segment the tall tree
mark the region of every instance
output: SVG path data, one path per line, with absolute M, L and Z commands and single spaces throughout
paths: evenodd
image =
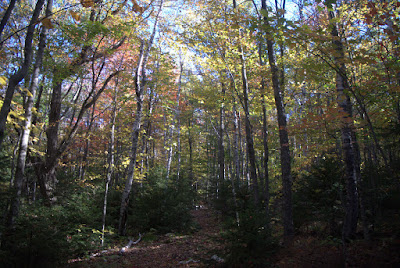
M 269 23 L 266 1 L 265 0 L 261 0 L 262 8 L 262 13 L 264 16 L 263 22 L 267 31 L 267 41 L 268 59 L 271 71 L 272 84 L 274 92 L 275 103 L 277 111 L 277 115 L 279 131 L 281 164 L 284 206 L 283 204 L 283 214 L 284 236 L 287 242 L 291 241 L 294 235 L 292 204 L 292 187 L 291 164 L 291 160 L 287 125 L 286 116 L 284 107 L 283 92 L 282 84 L 279 78 L 279 71 L 276 62 L 273 37 L 271 31 L 271 27 Z
M 167 174 L 166 178 L 168 179 L 170 174 L 171 167 L 173 155 L 173 144 L 172 140 L 173 140 L 175 130 L 177 134 L 177 153 L 176 151 L 177 157 L 177 178 L 179 179 L 180 168 L 181 162 L 181 147 L 180 134 L 181 130 L 180 121 L 180 100 L 182 85 L 183 66 L 184 62 L 181 58 L 179 65 L 179 69 L 178 88 L 176 98 L 176 104 L 174 108 L 174 121 L 170 126 L 168 130 L 167 137 L 168 142 L 167 143 L 168 148 L 167 155 L 167 164 L 166 168 L 167 170 Z
M 31 19 L 29 23 L 25 37 L 24 56 L 23 62 L 19 68 L 9 79 L 8 85 L 4 99 L 3 104 L 0 111 L 0 149 L 4 138 L 7 117 L 9 113 L 11 107 L 11 103 L 15 90 L 19 84 L 26 76 L 31 65 L 32 57 L 32 44 L 35 30 L 40 13 L 45 0 L 37 0 Z
M 23 125 L 16 170 L 15 174 L 14 189 L 14 196 L 11 205 L 9 215 L 7 221 L 7 226 L 12 227 L 18 214 L 20 203 L 19 201 L 21 196 L 23 180 L 24 176 L 26 159 L 28 151 L 28 146 L 32 122 L 32 110 L 36 94 L 39 84 L 39 76 L 41 68 L 46 44 L 47 28 L 43 26 L 41 30 L 39 41 L 38 49 L 31 79 L 31 83 L 28 91 L 26 95 L 25 112 L 25 119 Z M 47 1 L 46 16 L 50 16 L 52 8 L 52 0 Z
M 338 105 L 343 113 L 341 120 L 341 138 L 343 154 L 345 165 L 346 196 L 345 215 L 345 219 L 343 225 L 343 235 L 344 239 L 348 239 L 354 237 L 356 231 L 358 219 L 358 198 L 357 183 L 360 172 L 357 158 L 359 155 L 357 151 L 358 146 L 354 131 L 352 105 L 349 94 L 350 90 L 347 77 L 346 70 L 343 44 L 339 35 L 336 24 L 334 21 L 335 15 L 333 11 L 329 11 L 329 15 L 331 30 L 332 41 L 335 50 L 334 57 L 335 63 L 338 69 L 336 73 L 336 88 Z
M 104 244 L 105 228 L 106 224 L 107 206 L 109 188 L 114 171 L 115 161 L 114 153 L 115 149 L 115 127 L 117 112 L 117 107 L 118 85 L 118 80 L 115 86 L 115 90 L 113 100 L 113 104 L 111 116 L 110 129 L 110 137 L 108 149 L 107 162 L 107 171 L 105 185 L 104 199 L 103 206 L 102 229 L 102 237 L 101 241 L 102 247 Z
M 253 128 L 250 121 L 249 98 L 248 96 L 249 92 L 249 84 L 247 75 L 247 71 L 246 60 L 241 41 L 243 37 L 241 32 L 239 28 L 239 45 L 238 49 L 241 66 L 242 90 L 243 97 L 242 98 L 243 103 L 242 103 L 245 115 L 245 131 L 246 137 L 247 155 L 250 163 L 249 170 L 250 176 L 251 186 L 253 193 L 255 206 L 259 206 L 259 192 L 257 175 L 256 168 L 256 160 L 254 147 L 253 132 Z M 236 2 L 235 0 L 233 2 L 233 9 L 237 9 Z
M 269 176 L 268 163 L 269 159 L 268 138 L 267 112 L 265 98 L 265 79 L 263 75 L 261 78 L 260 92 L 261 90 L 262 112 L 262 134 L 264 154 L 263 158 L 264 176 L 264 203 L 267 220 L 269 217 L 269 203 L 270 199 L 269 188 Z M 265 65 L 262 56 L 262 42 L 259 45 L 259 62 L 261 67 Z
M 139 135 L 141 127 L 141 123 L 143 111 L 143 104 L 144 92 L 147 81 L 146 80 L 146 68 L 151 49 L 153 44 L 159 18 L 163 5 L 163 0 L 161 0 L 159 8 L 156 15 L 151 36 L 147 42 L 141 39 L 140 51 L 135 76 L 136 107 L 136 111 L 135 118 L 132 129 L 132 142 L 130 156 L 130 160 L 127 172 L 127 178 L 124 190 L 122 196 L 119 218 L 119 222 L 118 231 L 120 235 L 125 235 L 126 231 L 127 211 L 129 203 L 130 195 L 132 188 L 136 163 L 136 157 L 138 146 Z
M 225 178 L 225 148 L 224 143 L 225 123 L 225 85 L 222 81 L 221 86 L 222 92 L 222 96 L 220 110 L 220 115 L 218 137 L 218 154 L 219 174 L 219 183 L 222 184 Z
M 2 19 L 0 23 L 0 50 L 2 46 L 3 45 L 2 36 L 4 29 L 11 15 L 12 11 L 14 8 L 17 1 L 18 0 L 10 0 L 10 2 L 6 11 L 4 14 Z

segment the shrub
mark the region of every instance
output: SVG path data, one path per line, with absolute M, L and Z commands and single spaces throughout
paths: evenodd
M 303 225 L 313 225 L 318 222 L 318 226 L 324 229 L 324 226 L 329 226 L 329 230 L 332 235 L 340 235 L 339 223 L 343 218 L 343 207 L 342 203 L 343 193 L 343 169 L 339 161 L 333 157 L 321 157 L 317 162 L 312 165 L 309 173 L 299 178 L 296 187 L 297 189 L 294 194 L 294 221 L 297 228 Z M 323 230 L 315 230 L 318 232 Z
M 151 229 L 155 229 L 160 233 L 165 233 L 175 231 L 184 231 L 190 229 L 191 221 L 190 209 L 193 197 L 191 191 L 190 186 L 185 178 L 181 177 L 179 181 L 172 179 L 168 181 L 160 176 L 150 175 L 136 193 L 133 203 L 130 209 L 128 220 L 129 222 L 128 226 L 132 226 L 135 232 L 145 232 Z
M 265 215 L 264 211 L 252 208 L 248 208 L 239 212 L 240 223 L 237 227 L 236 220 L 230 219 L 227 227 L 228 231 L 225 236 L 229 244 L 227 261 L 228 265 L 243 267 L 250 266 L 267 265 L 268 258 L 274 253 L 277 248 L 277 241 L 271 236 L 271 231 L 267 224 L 268 220 Z
M 100 245 L 100 241 L 99 232 L 95 223 L 98 218 L 98 216 L 92 208 L 91 199 L 87 193 L 82 193 L 73 195 L 62 203 L 51 207 L 46 207 L 38 202 L 33 205 L 27 206 L 22 208 L 14 230 L 3 237 L 3 255 L 8 257 L 2 260 L 7 267 L 11 266 L 22 267 L 53 267 L 58 264 L 65 262 L 70 256 L 83 256 L 88 250 Z

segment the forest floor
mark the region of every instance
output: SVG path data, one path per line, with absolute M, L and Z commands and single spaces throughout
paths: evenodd
M 198 231 L 187 235 L 180 235 L 171 233 L 159 236 L 147 242 L 145 238 L 137 244 L 128 249 L 121 255 L 120 249 L 110 250 L 106 253 L 88 259 L 78 260 L 70 260 L 68 267 L 108 267 L 145 268 L 154 267 L 158 268 L 163 267 L 218 267 L 222 264 L 223 260 L 220 256 L 224 253 L 224 244 L 220 234 L 221 228 L 221 222 L 216 213 L 212 209 L 203 208 L 205 209 L 194 210 L 191 212 L 195 222 L 198 227 Z
M 227 253 L 225 244 L 221 236 L 223 230 L 221 218 L 214 210 L 206 208 L 190 212 L 199 230 L 187 235 L 169 234 L 157 236 L 150 240 L 144 239 L 121 254 L 118 247 L 101 254 L 85 259 L 70 260 L 68 268 L 85 267 L 128 267 L 132 268 L 151 267 L 231 267 L 224 264 L 223 256 Z M 336 241 L 328 238 L 309 234 L 296 235 L 291 246 L 279 249 L 275 255 L 268 262 L 274 267 L 400 267 L 400 241 L 399 237 L 400 231 L 398 221 L 394 226 L 389 226 L 376 235 L 369 242 L 361 239 L 353 241 L 348 247 L 346 265 L 343 265 L 343 253 L 340 241 Z M 239 266 L 234 267 L 254 267 L 250 265 Z

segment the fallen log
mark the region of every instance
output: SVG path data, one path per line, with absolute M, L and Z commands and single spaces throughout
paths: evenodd
M 131 238 L 128 243 L 128 244 L 119 251 L 119 254 L 122 254 L 133 245 L 138 244 L 141 240 L 142 236 L 139 232 L 139 238 L 135 241 L 134 242 Z

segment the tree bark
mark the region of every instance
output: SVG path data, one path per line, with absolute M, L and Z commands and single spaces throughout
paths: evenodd
M 269 176 L 268 163 L 269 159 L 268 138 L 268 134 L 267 115 L 265 99 L 265 81 L 264 77 L 261 77 L 261 85 L 260 92 L 261 90 L 262 109 L 263 113 L 262 118 L 263 125 L 262 127 L 263 131 L 262 131 L 264 154 L 263 160 L 264 174 L 264 199 L 265 213 L 268 221 L 269 217 L 269 202 L 270 198 L 269 189 Z M 260 42 L 259 47 L 259 62 L 261 66 L 264 66 L 265 64 L 262 58 L 262 45 Z
M 243 107 L 245 114 L 245 129 L 246 139 L 247 153 L 249 161 L 250 184 L 253 195 L 255 207 L 259 205 L 259 191 L 257 175 L 256 168 L 256 162 L 254 146 L 253 137 L 253 133 L 252 126 L 250 120 L 249 106 L 248 95 L 249 89 L 247 75 L 246 62 L 244 53 L 241 43 L 238 48 L 239 54 L 241 65 L 241 71 L 243 99 L 242 98 L 243 103 Z M 236 9 L 236 1 L 233 1 L 233 8 Z M 241 35 L 240 30 L 238 35 Z M 240 40 L 243 37 L 239 36 Z
M 114 170 L 114 160 L 115 138 L 115 124 L 117 112 L 117 105 L 118 87 L 118 83 L 116 83 L 115 88 L 115 92 L 113 100 L 113 108 L 111 117 L 110 138 L 108 151 L 107 164 L 107 173 L 105 185 L 104 199 L 103 206 L 102 227 L 102 231 L 101 246 L 104 246 L 105 234 L 106 219 L 107 211 L 107 204 L 109 188 Z
M 180 98 L 182 87 L 182 83 L 183 67 L 184 63 L 182 60 L 180 63 L 180 73 L 178 81 L 178 87 L 177 102 L 175 111 L 176 113 L 176 119 L 177 139 L 177 179 L 179 182 L 180 177 L 181 159 L 181 122 L 180 124 L 181 117 Z
M 84 181 L 88 165 L 88 159 L 90 148 L 91 129 L 93 125 L 94 119 L 94 115 L 96 103 L 94 103 L 91 112 L 87 111 L 87 123 L 86 121 L 87 126 L 88 126 L 84 137 L 85 141 L 85 145 L 83 154 L 82 159 L 80 164 L 81 168 L 81 171 L 79 177 L 81 181 Z
M 222 101 L 220 109 L 220 121 L 218 133 L 218 154 L 219 174 L 219 182 L 221 183 L 224 181 L 225 177 L 225 158 L 224 160 L 225 153 L 224 142 L 224 138 L 223 138 L 225 130 L 225 86 L 223 82 L 222 84 Z
M 8 7 L 0 23 L 0 49 L 1 49 L 3 45 L 2 38 L 3 31 L 11 15 L 13 8 L 14 8 L 17 1 L 15 0 L 10 0 L 9 6 Z
M 120 210 L 118 231 L 120 235 L 125 235 L 126 231 L 127 211 L 129 203 L 129 199 L 133 183 L 134 173 L 136 162 L 136 156 L 138 145 L 139 131 L 140 133 L 142 115 L 143 97 L 144 88 L 146 84 L 146 75 L 145 71 L 151 47 L 152 47 L 155 35 L 159 16 L 161 12 L 163 4 L 163 0 L 161 0 L 160 7 L 156 16 L 154 24 L 152 33 L 148 42 L 146 50 L 145 49 L 145 43 L 142 39 L 141 43 L 139 59 L 138 65 L 136 71 L 135 83 L 137 104 L 135 120 L 133 124 L 132 135 L 132 144 L 130 158 L 130 162 L 128 168 L 127 179 L 124 190 L 122 194 L 121 206 Z
M 15 174 L 14 191 L 14 195 L 12 200 L 9 214 L 7 222 L 8 227 L 12 228 L 15 222 L 15 220 L 18 216 L 20 204 L 20 200 L 22 189 L 27 154 L 28 152 L 28 146 L 32 120 L 32 110 L 36 93 L 39 83 L 39 76 L 42 65 L 42 62 L 46 43 L 46 39 L 47 29 L 43 26 L 41 31 L 36 59 L 32 75 L 30 87 L 26 97 L 25 112 L 25 119 L 23 123 L 22 134 L 19 151 L 16 170 Z M 51 14 L 52 6 L 52 0 L 48 0 L 46 11 L 46 15 L 49 16 Z
M 37 22 L 39 16 L 43 5 L 45 1 L 43 0 L 38 0 L 37 2 L 28 27 L 25 39 L 24 56 L 24 60 L 17 72 L 11 75 L 6 92 L 1 110 L 0 111 L 0 149 L 4 138 L 7 118 L 11 107 L 11 103 L 15 90 L 21 81 L 24 79 L 28 72 L 32 59 L 32 43 L 35 29 Z
M 62 82 L 55 78 L 53 78 L 53 90 L 50 104 L 49 123 L 48 127 L 46 131 L 47 141 L 46 155 L 44 164 L 41 171 L 41 175 L 39 181 L 40 191 L 45 200 L 48 205 L 51 203 L 52 196 L 56 182 L 55 169 L 58 159 L 58 135 L 60 119 L 61 107 L 61 98 Z
M 290 243 L 292 241 L 294 234 L 292 203 L 292 188 L 291 165 L 291 160 L 286 117 L 284 109 L 284 101 L 282 95 L 283 89 L 281 86 L 278 67 L 277 68 L 274 47 L 274 43 L 271 36 L 267 36 L 268 61 L 271 69 L 272 83 L 274 91 L 275 105 L 276 105 L 278 122 L 281 154 L 281 166 L 283 190 L 284 206 L 283 211 L 284 238 L 286 243 Z M 266 0 L 261 0 L 262 5 L 262 9 L 266 11 Z M 267 17 L 264 17 L 264 24 L 269 28 L 270 26 Z
M 152 133 L 152 129 L 151 118 L 153 113 L 154 105 L 156 101 L 156 99 L 155 92 L 157 88 L 157 84 L 155 84 L 151 89 L 148 104 L 147 122 L 145 130 L 145 136 L 144 134 L 145 140 L 145 156 L 146 154 L 145 160 L 145 164 L 146 172 L 149 172 L 150 164 L 151 145 L 152 141 L 151 142 Z M 152 159 L 154 156 L 153 154 Z
M 238 113 L 236 109 L 236 103 L 234 103 L 233 108 L 233 113 L 234 121 L 233 119 L 234 131 L 234 140 L 233 144 L 234 156 L 235 175 L 234 177 L 236 186 L 239 187 L 240 185 L 240 166 L 239 147 L 239 118 Z
M 192 119 L 193 113 L 192 116 L 188 118 L 188 136 L 189 154 L 189 180 L 192 185 L 196 182 L 194 182 L 193 165 L 193 146 L 192 127 Z
M 336 84 L 337 100 L 339 108 L 343 113 L 341 120 L 341 133 L 343 157 L 345 164 L 346 197 L 345 212 L 345 217 L 343 227 L 343 238 L 346 240 L 353 238 L 356 232 L 358 217 L 358 196 L 357 185 L 359 170 L 359 165 L 357 165 L 357 151 L 358 145 L 355 137 L 352 113 L 352 106 L 350 98 L 348 94 L 350 90 L 347 80 L 346 73 L 346 68 L 344 62 L 344 49 L 338 33 L 337 27 L 335 23 L 331 23 L 331 33 L 333 40 L 333 45 L 336 52 L 334 56 L 335 63 L 338 68 L 336 75 Z M 335 16 L 333 11 L 329 11 L 329 19 L 333 20 Z

